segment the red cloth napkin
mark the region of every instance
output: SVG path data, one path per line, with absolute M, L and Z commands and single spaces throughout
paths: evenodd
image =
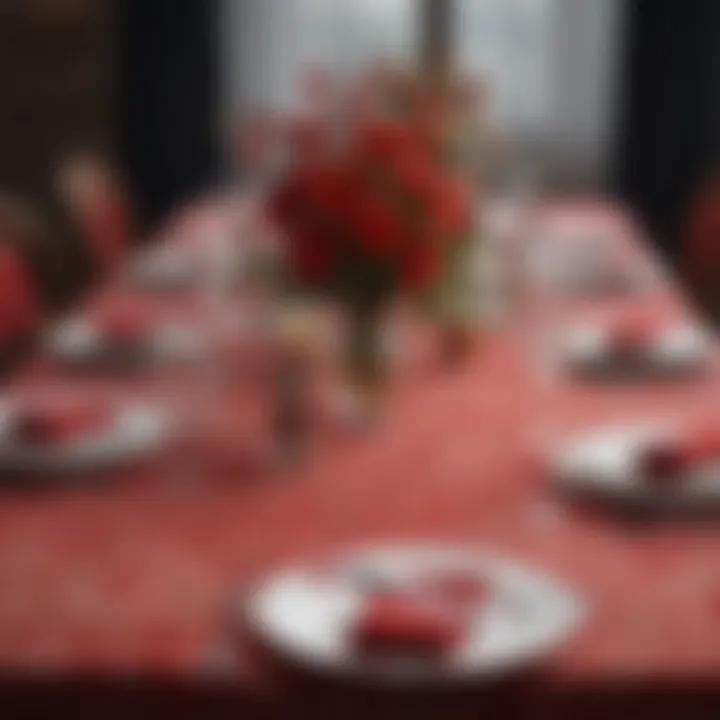
M 355 646 L 362 652 L 376 654 L 399 654 L 430 658 L 438 658 L 448 654 L 465 633 L 465 624 L 460 616 L 440 604 L 423 602 L 413 597 L 401 594 L 372 595 L 365 600 L 354 629 Z
M 619 349 L 633 349 L 642 347 L 656 339 L 665 325 L 663 321 L 656 316 L 645 314 L 630 314 L 617 317 L 609 324 L 608 333 L 612 347 Z
M 21 408 L 13 419 L 12 432 L 15 439 L 25 442 L 34 443 L 59 443 L 77 439 L 102 426 L 108 422 L 110 417 L 110 411 L 106 405 L 87 405 L 57 406 L 28 406 Z
M 642 468 L 647 478 L 652 481 L 682 478 L 686 472 L 706 462 L 714 460 L 720 460 L 720 422 L 697 424 L 689 428 L 678 436 L 653 443 L 643 451 L 641 461 Z

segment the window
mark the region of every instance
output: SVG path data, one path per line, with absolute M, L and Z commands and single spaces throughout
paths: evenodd
M 464 71 L 483 74 L 488 77 L 492 90 L 494 112 L 502 121 L 513 125 L 517 131 L 533 131 L 547 126 L 552 122 L 553 104 L 553 40 L 556 0 L 457 0 L 455 20 L 456 57 L 459 67 Z
M 266 103 L 288 107 L 295 102 L 296 84 L 300 68 L 312 62 L 325 62 L 344 70 L 350 70 L 377 56 L 411 59 L 415 43 L 415 0 L 226 0 L 224 33 L 227 63 L 225 82 L 228 102 L 232 107 L 248 106 Z
M 605 173 L 611 139 L 614 109 L 615 69 L 622 0 L 443 0 L 454 13 L 454 53 L 460 69 L 489 77 L 492 110 L 512 138 L 517 138 L 523 157 L 544 170 L 547 176 L 597 185 Z M 290 108 L 295 104 L 299 69 L 314 61 L 326 62 L 349 71 L 378 56 L 413 59 L 420 20 L 420 0 L 224 0 L 225 74 L 225 114 L 231 123 L 240 109 L 268 105 Z
M 595 186 L 602 182 L 609 161 L 615 105 L 615 71 L 622 17 L 620 0 L 454 0 L 456 4 L 455 23 L 456 58 L 461 69 L 487 75 L 491 90 L 491 106 L 497 118 L 521 144 L 524 157 L 542 169 L 547 181 L 558 180 L 562 183 Z

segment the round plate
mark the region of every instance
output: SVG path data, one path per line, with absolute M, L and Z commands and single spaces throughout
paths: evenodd
M 6 401 L 0 405 L 0 471 L 6 472 L 53 473 L 82 472 L 104 469 L 147 455 L 157 448 L 167 435 L 169 421 L 164 411 L 152 406 L 129 403 L 118 405 L 116 414 L 109 424 L 76 441 L 55 445 L 22 444 L 10 438 L 10 427 L 15 402 Z
M 291 660 L 328 673 L 338 673 L 380 682 L 422 682 L 462 680 L 488 677 L 522 668 L 542 658 L 575 631 L 584 615 L 584 605 L 578 597 L 553 579 L 493 553 L 438 546 L 393 546 L 360 549 L 346 554 L 323 573 L 311 565 L 287 568 L 270 577 L 252 593 L 245 606 L 250 625 L 270 649 Z M 490 582 L 490 599 L 471 613 L 466 639 L 445 659 L 431 663 L 385 663 L 359 655 L 352 644 L 352 628 L 367 592 L 379 582 L 399 583 L 447 570 L 466 572 Z
M 62 322 L 51 331 L 49 339 L 50 352 L 61 361 L 69 364 L 84 365 L 106 364 L 113 367 L 120 366 L 129 366 L 134 367 L 169 362 L 182 362 L 195 359 L 201 354 L 203 345 L 202 336 L 192 328 L 176 324 L 161 325 L 143 346 L 132 352 L 121 352 L 109 349 L 104 340 L 102 332 L 91 323 L 83 319 L 74 319 Z
M 699 507 L 718 504 L 720 500 L 720 463 L 712 463 L 700 467 L 689 476 L 660 488 L 647 482 L 638 465 L 639 451 L 653 440 L 673 434 L 670 423 L 648 422 L 629 425 L 621 425 L 597 429 L 572 442 L 555 456 L 554 477 L 561 487 L 571 491 L 648 508 L 687 507 Z
M 645 377 L 670 377 L 694 373 L 701 369 L 709 359 L 710 344 L 706 335 L 692 325 L 674 327 L 665 332 L 653 343 L 627 356 L 609 350 L 603 329 L 590 327 L 573 329 L 566 336 L 560 350 L 561 362 L 572 371 L 584 377 L 632 378 Z

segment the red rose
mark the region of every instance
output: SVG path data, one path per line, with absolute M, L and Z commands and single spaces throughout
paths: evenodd
M 360 143 L 361 151 L 374 160 L 385 160 L 393 157 L 409 142 L 409 135 L 407 127 L 398 122 L 388 121 L 375 121 L 366 125 L 361 131 Z
M 355 223 L 355 228 L 359 236 L 362 247 L 372 254 L 386 255 L 398 246 L 402 233 L 402 228 L 397 216 L 384 200 L 369 194 L 360 201 L 356 212 Z
M 321 282 L 326 277 L 331 261 L 331 256 L 327 244 L 316 236 L 305 234 L 298 234 L 293 237 L 289 247 L 289 262 L 294 273 L 303 281 L 313 283 Z
M 437 186 L 437 174 L 435 169 L 422 153 L 414 149 L 405 152 L 396 159 L 394 165 L 395 174 L 403 190 L 419 197 L 423 200 L 428 200 Z
M 333 183 L 332 173 L 327 167 L 323 167 L 318 164 L 312 164 L 303 168 L 300 174 L 299 180 L 301 188 L 302 201 L 306 206 L 310 206 L 315 211 L 325 211 L 328 204 L 328 196 Z
M 287 123 L 287 138 L 295 151 L 285 178 L 269 200 L 272 215 L 283 229 L 289 267 L 300 278 L 322 290 L 333 273 L 341 282 L 347 274 L 335 272 L 334 264 L 350 262 L 360 254 L 362 268 L 357 271 L 371 275 L 384 271 L 385 261 L 392 261 L 394 288 L 425 289 L 435 281 L 445 257 L 444 243 L 471 229 L 474 207 L 472 189 L 448 174 L 441 161 L 448 98 L 421 84 L 415 85 L 383 68 L 349 91 L 350 100 L 332 116 L 326 112 Z M 402 119 L 385 119 L 377 110 L 397 93 L 409 109 Z M 309 77 L 308 95 L 323 96 L 325 79 Z M 351 294 L 357 289 L 353 286 L 346 288 Z
M 366 191 L 359 175 L 343 168 L 336 173 L 332 183 L 327 188 L 327 195 L 328 209 L 332 217 L 341 223 L 348 223 L 356 216 L 358 208 L 362 201 Z
M 437 197 L 433 208 L 435 221 L 440 232 L 455 235 L 468 232 L 472 226 L 473 209 L 471 188 L 461 182 L 448 180 L 443 185 Z
M 402 264 L 402 277 L 403 283 L 408 289 L 415 290 L 425 289 L 431 285 L 437 276 L 437 254 L 435 248 L 427 242 L 417 242 L 408 248 Z
M 345 174 L 336 167 L 315 165 L 304 169 L 297 177 L 299 213 L 301 220 L 307 221 L 304 226 L 327 231 L 338 230 L 346 225 L 352 212 L 355 191 Z
M 280 185 L 276 187 L 269 197 L 268 208 L 268 213 L 274 222 L 278 223 L 282 228 L 287 229 L 293 225 L 297 221 L 302 201 L 302 189 L 299 179 L 296 175 L 291 174 L 284 178 Z

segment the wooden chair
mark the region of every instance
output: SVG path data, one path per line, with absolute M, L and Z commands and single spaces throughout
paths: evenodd
M 25 340 L 33 335 L 40 321 L 41 311 L 39 292 L 25 261 L 19 253 L 7 244 L 1 244 L 0 249 L 0 344 L 5 345 Z
M 0 372 L 4 373 L 9 370 L 28 348 L 32 342 L 39 326 L 42 314 L 39 290 L 29 269 L 22 255 L 9 244 L 0 242 Z
M 41 207 L 22 198 L 8 193 L 0 193 L 0 240 L 15 250 L 22 258 L 33 280 L 37 290 L 39 306 L 44 313 L 62 310 L 75 300 L 86 284 L 88 272 L 83 266 L 83 260 L 78 241 L 72 235 L 69 224 L 57 207 L 51 202 L 43 202 Z
M 92 157 L 77 157 L 66 163 L 61 167 L 58 179 L 58 188 L 62 203 L 88 252 L 95 275 L 106 275 L 118 265 L 132 239 L 133 231 L 128 199 L 118 176 L 107 163 Z

